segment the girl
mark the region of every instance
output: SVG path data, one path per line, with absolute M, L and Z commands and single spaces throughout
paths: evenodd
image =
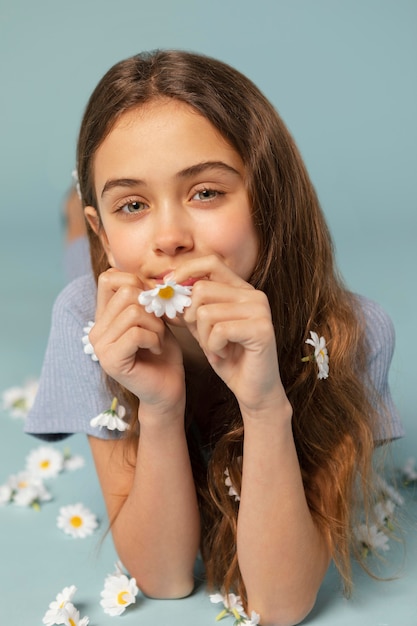
M 159 598 L 180 598 L 192 592 L 194 559 L 201 548 L 209 587 L 239 592 L 248 611 L 257 610 L 263 624 L 289 625 L 298 623 L 310 612 L 331 558 L 336 563 L 348 593 L 351 587 L 350 555 L 358 500 L 370 503 L 371 465 L 375 444 L 403 434 L 386 382 L 394 343 L 391 323 L 376 305 L 347 291 L 335 270 L 329 233 L 312 185 L 293 140 L 271 104 L 247 78 L 221 62 L 195 54 L 173 51 L 159 51 L 123 60 L 108 71 L 93 92 L 83 117 L 77 150 L 79 185 L 86 218 L 94 279 L 87 275 L 72 282 L 58 298 L 38 396 L 26 431 L 52 440 L 74 432 L 87 432 L 111 524 L 112 534 L 119 556 L 145 594 Z M 120 432 L 103 427 L 103 412 L 112 403 L 113 422 Z M 164 306 L 172 294 L 180 303 L 177 314 Z M 87 355 L 83 353 L 81 339 L 89 320 L 95 322 L 85 340 Z M 125 420 L 116 417 L 117 401 L 128 410 Z M 52 400 L 59 389 L 59 403 Z

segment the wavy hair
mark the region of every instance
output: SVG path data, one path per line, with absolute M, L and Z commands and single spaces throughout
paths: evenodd
M 370 382 L 366 380 L 367 350 L 364 326 L 357 300 L 344 286 L 336 270 L 331 238 L 314 189 L 295 143 L 274 107 L 249 79 L 226 64 L 202 55 L 179 51 L 157 51 L 139 54 L 114 65 L 99 82 L 87 105 L 81 127 L 77 150 L 79 182 L 84 205 L 98 206 L 94 186 L 94 154 L 121 115 L 154 99 L 171 98 L 187 103 L 207 119 L 240 155 L 246 168 L 248 191 L 259 242 L 259 255 L 250 283 L 267 294 L 271 309 L 282 381 L 293 408 L 293 432 L 308 503 L 318 527 L 328 536 L 333 558 L 340 573 L 347 593 L 351 590 L 352 527 L 355 523 L 358 477 L 362 501 L 369 502 L 376 398 L 372 397 Z M 245 599 L 245 588 L 240 574 L 236 550 L 236 531 L 238 520 L 238 503 L 228 495 L 224 482 L 226 468 L 236 489 L 240 489 L 243 424 L 236 400 L 228 388 L 211 371 L 205 381 L 208 410 L 197 438 L 192 427 L 188 428 L 189 445 L 202 519 L 201 547 L 209 586 L 235 590 Z M 325 381 L 318 380 L 316 365 L 301 360 L 309 352 L 305 343 L 311 329 L 326 337 L 331 361 L 331 376 Z M 204 405 L 201 394 L 195 392 L 198 381 L 196 373 L 186 370 L 187 392 L 186 424 L 192 424 Z M 96 277 L 110 267 L 98 236 L 88 227 L 93 270 Z M 205 445 L 209 452 L 208 467 L 200 452 Z M 138 401 L 130 397 L 132 409 Z

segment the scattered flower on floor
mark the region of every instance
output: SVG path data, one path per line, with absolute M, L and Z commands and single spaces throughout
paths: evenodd
M 26 470 L 30 472 L 35 477 L 44 479 L 57 476 L 63 469 L 64 463 L 64 457 L 62 452 L 48 446 L 40 446 L 30 452 L 26 459 Z
M 403 506 L 404 502 L 404 499 L 398 491 L 393 487 L 381 476 L 376 476 L 376 488 L 380 493 L 382 498 L 389 499 L 394 502 L 397 506 Z
M 324 379 L 328 378 L 329 374 L 329 359 L 326 344 L 324 337 L 319 337 L 317 333 L 310 331 L 310 338 L 304 342 L 314 347 L 314 355 L 307 356 L 302 358 L 302 362 L 315 361 L 318 368 L 318 379 Z
M 402 477 L 403 482 L 407 485 L 417 481 L 417 471 L 415 466 L 416 464 L 416 459 L 413 457 L 409 457 L 406 461 L 404 465 L 400 470 Z
M 2 394 L 2 408 L 10 413 L 11 416 L 18 418 L 26 418 L 29 411 L 32 408 L 36 394 L 38 390 L 38 381 L 34 380 L 30 380 L 22 387 L 14 386 L 6 390 Z
M 116 564 L 116 571 L 112 574 L 108 575 L 105 580 L 104 587 L 101 593 L 101 599 L 100 603 L 103 608 L 105 613 L 114 616 L 119 616 L 125 611 L 128 606 L 136 602 L 136 596 L 139 590 L 136 584 L 135 578 L 130 578 L 121 570 L 121 563 Z
M 85 463 L 85 459 L 81 455 L 67 456 L 65 450 L 64 453 L 64 464 L 63 466 L 64 470 L 70 471 L 74 471 L 83 467 L 84 467 Z
M 57 526 L 66 533 L 76 538 L 84 538 L 92 534 L 98 526 L 98 522 L 96 516 L 86 507 L 80 503 L 72 505 L 68 505 L 60 508 L 57 520 Z
M 10 502 L 12 498 L 12 492 L 13 494 L 11 487 L 7 484 L 2 484 L 4 485 L 0 485 L 0 505 L 2 505 L 6 504 Z
M 77 589 L 75 585 L 73 585 L 64 588 L 61 592 L 57 594 L 56 599 L 49 604 L 49 607 L 42 620 L 45 626 L 53 626 L 57 624 L 65 624 L 68 616 L 68 608 L 72 607 L 72 599 Z
M 396 506 L 391 500 L 382 500 L 375 505 L 374 509 L 374 513 L 376 521 L 380 528 L 386 527 L 391 531 L 394 529 L 393 522 L 394 515 Z
M 246 617 L 240 596 L 238 596 L 233 593 L 223 595 L 219 593 L 209 595 L 211 603 L 223 603 L 224 608 L 219 614 L 216 618 L 216 622 L 220 620 L 224 617 L 229 614 L 233 615 L 235 619 L 238 624 L 242 619 L 242 618 Z
M 161 317 L 165 315 L 170 319 L 174 319 L 177 313 L 183 313 L 184 308 L 190 306 L 191 302 L 190 296 L 192 292 L 191 287 L 187 287 L 177 283 L 173 280 L 168 279 L 162 284 L 157 285 L 153 289 L 141 292 L 138 299 L 140 304 L 143 305 L 148 313 L 154 313 L 156 317 Z
M 353 529 L 356 539 L 362 550 L 362 554 L 365 558 L 369 552 L 384 551 L 389 551 L 389 541 L 388 536 L 375 525 L 370 525 L 362 524 Z
M 40 503 L 51 500 L 52 496 L 45 487 L 41 479 L 33 476 L 29 471 L 23 471 L 10 476 L 7 483 L 12 492 L 11 501 L 18 506 L 31 506 L 36 509 L 39 508 Z
M 80 618 L 80 614 L 74 605 L 68 604 L 66 608 L 67 617 L 65 622 L 63 622 L 65 626 L 88 626 L 89 622 L 89 618 L 87 617 Z
M 104 411 L 97 416 L 90 420 L 90 426 L 101 428 L 105 427 L 110 430 L 115 430 L 124 431 L 129 428 L 129 424 L 123 419 L 126 414 L 126 408 L 118 403 L 118 399 L 114 396 L 110 408 Z
M 84 346 L 83 349 L 84 353 L 90 356 L 92 360 L 97 362 L 98 358 L 95 353 L 92 345 L 89 339 L 89 334 L 95 323 L 93 321 L 89 321 L 86 327 L 83 328 L 83 332 L 85 333 L 82 337 L 82 342 Z

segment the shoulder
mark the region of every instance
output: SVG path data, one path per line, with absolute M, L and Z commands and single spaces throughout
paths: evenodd
M 388 366 L 392 357 L 395 345 L 395 330 L 394 325 L 389 315 L 379 304 L 372 300 L 360 295 L 354 295 L 358 303 L 365 329 L 369 359 L 371 361 L 377 357 L 386 359 Z
M 79 320 L 84 325 L 90 320 L 94 320 L 96 305 L 96 294 L 97 288 L 92 274 L 85 274 L 71 281 L 59 294 L 54 303 L 52 315 L 53 319 L 71 316 L 76 320 Z

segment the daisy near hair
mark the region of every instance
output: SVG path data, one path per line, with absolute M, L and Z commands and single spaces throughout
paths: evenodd
M 107 576 L 104 584 L 104 588 L 101 593 L 101 599 L 100 603 L 103 608 L 105 613 L 112 616 L 118 616 L 125 612 L 127 607 L 136 602 L 136 597 L 139 590 L 136 584 L 135 578 L 130 578 L 124 574 L 121 568 L 121 564 L 117 563 L 115 572 Z
M 104 411 L 94 418 L 90 419 L 90 426 L 100 428 L 106 427 L 108 430 L 115 431 L 113 430 L 124 431 L 129 428 L 129 424 L 123 419 L 126 413 L 126 408 L 118 403 L 118 399 L 114 396 L 110 408 Z
M 355 528 L 354 529 L 354 533 L 363 556 L 366 557 L 369 552 L 387 551 L 390 549 L 388 536 L 375 525 L 369 526 L 365 524 L 362 524 Z
M 254 611 L 252 611 L 250 619 L 245 613 L 240 596 L 236 595 L 232 593 L 223 595 L 219 593 L 209 595 L 210 602 L 215 603 L 223 603 L 224 609 L 220 612 L 216 618 L 216 622 L 229 615 L 233 616 L 235 618 L 234 625 L 253 626 L 257 626 L 260 622 L 260 615 Z
M 80 503 L 66 506 L 60 508 L 57 520 L 57 526 L 67 534 L 75 538 L 85 538 L 93 533 L 98 526 L 98 522 L 96 516 L 86 507 Z
M 156 317 L 161 317 L 165 315 L 170 319 L 174 319 L 177 313 L 183 313 L 185 307 L 191 306 L 191 287 L 181 285 L 170 279 L 166 279 L 163 284 L 159 284 L 153 289 L 141 292 L 138 298 L 139 303 L 144 306 L 147 313 L 154 313 Z
M 326 342 L 323 336 L 319 337 L 318 334 L 313 331 L 310 331 L 310 338 L 304 342 L 314 347 L 314 354 L 302 358 L 302 362 L 315 361 L 318 368 L 318 379 L 324 379 L 328 378 L 329 374 L 329 361 L 328 352 L 326 346 Z

